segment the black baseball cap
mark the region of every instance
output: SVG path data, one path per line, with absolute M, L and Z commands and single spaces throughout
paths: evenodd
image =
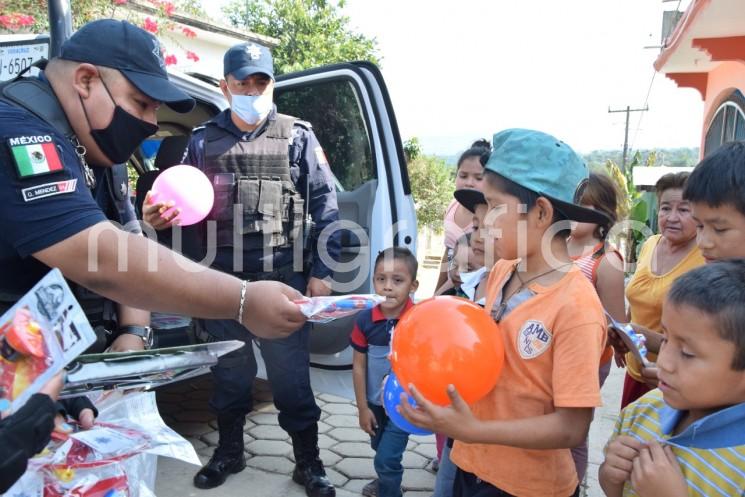
M 169 81 L 164 60 L 162 55 L 160 42 L 151 34 L 129 22 L 110 19 L 102 19 L 87 23 L 74 33 L 61 47 L 60 59 L 88 63 L 118 70 L 141 92 L 156 101 L 165 103 L 177 112 L 184 113 L 191 111 L 195 104 L 194 99 Z
M 238 80 L 242 80 L 254 74 L 260 73 L 265 74 L 274 80 L 273 61 L 270 50 L 265 46 L 251 42 L 236 45 L 230 48 L 224 55 L 224 76 L 231 75 Z
M 472 213 L 475 213 L 476 206 L 482 204 L 486 205 L 487 203 L 485 197 L 481 191 L 473 189 L 462 189 L 454 191 L 454 198 L 465 208 Z

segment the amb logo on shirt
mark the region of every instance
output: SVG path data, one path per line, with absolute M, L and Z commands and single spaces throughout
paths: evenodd
M 36 135 L 34 136 L 21 136 L 8 139 L 8 143 L 18 174 L 21 179 L 31 177 L 62 171 L 63 167 L 55 144 L 51 135 Z
M 531 359 L 539 356 L 545 352 L 549 347 L 552 341 L 552 333 L 544 326 L 542 322 L 533 320 L 528 320 L 520 330 L 517 337 L 517 347 L 521 357 L 524 359 Z

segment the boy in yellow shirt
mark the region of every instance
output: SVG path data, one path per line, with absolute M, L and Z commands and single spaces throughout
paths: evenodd
M 653 390 L 625 408 L 618 419 L 613 436 L 609 442 L 599 476 L 601 486 L 608 497 L 740 496 L 745 494 L 745 348 L 745 259 L 715 262 L 695 269 L 677 279 L 666 297 L 662 313 L 663 340 L 657 361 L 659 390 Z

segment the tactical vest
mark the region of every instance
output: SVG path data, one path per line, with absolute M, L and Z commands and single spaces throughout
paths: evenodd
M 68 139 L 73 139 L 74 133 L 53 91 L 49 85 L 35 78 L 16 78 L 18 79 L 0 85 L 0 100 L 10 104 L 27 110 L 53 127 Z M 68 280 L 68 283 L 93 327 L 103 326 L 110 330 L 115 321 L 115 303 L 73 282 Z M 114 220 L 123 223 L 126 206 L 122 203 L 128 201 L 126 192 L 122 195 L 115 195 L 117 186 L 122 180 L 127 181 L 127 174 L 126 165 L 117 165 L 105 173 L 105 180 L 109 182 L 109 192 L 120 218 Z M 10 288 L 2 288 L 7 280 L 0 278 L 0 313 L 6 310 L 23 296 Z
M 204 150 L 206 167 L 205 172 L 212 182 L 215 193 L 214 206 L 208 218 L 217 222 L 217 247 L 234 246 L 238 238 L 242 237 L 244 250 L 260 249 L 265 247 L 278 248 L 290 247 L 301 234 L 303 226 L 304 200 L 297 191 L 290 175 L 289 147 L 296 118 L 277 113 L 275 120 L 270 120 L 265 131 L 251 141 L 237 140 L 234 134 L 213 125 L 207 125 L 205 129 Z

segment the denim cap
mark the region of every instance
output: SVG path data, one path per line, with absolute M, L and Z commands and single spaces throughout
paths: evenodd
M 524 129 L 508 129 L 493 135 L 493 151 L 484 168 L 504 177 L 523 187 L 549 199 L 555 208 L 570 220 L 598 224 L 606 224 L 610 221 L 606 215 L 596 210 L 580 206 L 579 202 L 589 179 L 589 170 L 583 159 L 565 143 L 550 135 L 539 131 Z
M 169 81 L 165 63 L 162 55 L 160 42 L 151 34 L 129 22 L 111 19 L 100 19 L 84 25 L 62 44 L 60 52 L 60 59 L 86 63 L 118 70 L 133 85 L 141 92 L 155 101 L 165 103 L 175 111 L 185 113 L 193 109 L 195 102 L 193 98 Z
M 271 53 L 267 47 L 251 42 L 236 45 L 230 48 L 224 55 L 224 76 L 231 75 L 238 80 L 242 80 L 254 74 L 259 73 L 265 74 L 274 79 L 273 61 Z

